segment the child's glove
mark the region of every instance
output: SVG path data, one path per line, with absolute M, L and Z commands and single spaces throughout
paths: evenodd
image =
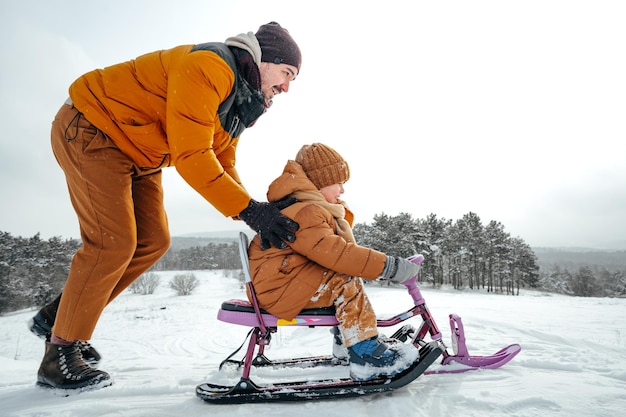
M 389 280 L 395 282 L 401 283 L 408 280 L 419 273 L 419 266 L 406 259 L 398 257 L 387 256 L 384 268 L 380 278 Z

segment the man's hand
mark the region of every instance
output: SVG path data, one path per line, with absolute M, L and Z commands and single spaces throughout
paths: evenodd
M 287 247 L 287 242 L 294 242 L 296 237 L 294 232 L 298 230 L 299 226 L 298 223 L 280 213 L 281 210 L 289 206 L 297 201 L 294 197 L 290 197 L 274 202 L 258 202 L 252 199 L 247 207 L 239 214 L 239 218 L 244 221 L 247 225 L 259 234 L 261 242 L 261 250 L 269 249 L 272 244 L 279 249 L 283 249 Z

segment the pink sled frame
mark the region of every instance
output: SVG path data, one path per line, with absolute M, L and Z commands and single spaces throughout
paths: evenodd
M 440 373 L 455 373 L 478 369 L 491 369 L 498 368 L 510 361 L 522 348 L 517 344 L 512 344 L 489 356 L 473 356 L 469 354 L 466 344 L 463 324 L 460 316 L 453 314 L 448 315 L 452 339 L 453 353 L 449 352 L 447 347 L 442 340 L 442 335 L 429 310 L 417 284 L 418 273 L 414 277 L 402 283 L 407 289 L 413 300 L 414 306 L 402 313 L 386 319 L 377 319 L 377 325 L 382 328 L 396 325 L 416 316 L 421 316 L 422 324 L 411 332 L 412 343 L 418 348 L 425 344 L 425 339 L 427 335 L 442 347 L 443 353 L 442 365 L 460 364 L 447 370 L 445 366 L 435 371 L 426 371 L 425 374 Z M 263 355 L 265 346 L 269 345 L 272 333 L 276 332 L 278 326 L 337 326 L 338 322 L 334 314 L 334 308 L 304 310 L 292 321 L 283 320 L 262 310 L 259 306 L 251 279 L 247 253 L 249 244 L 248 236 L 241 231 L 240 236 L 239 247 L 243 270 L 248 291 L 251 296 L 251 301 L 236 299 L 224 302 L 216 317 L 222 322 L 252 327 L 251 335 L 243 365 L 243 377 L 248 379 L 258 345 L 258 357 Z M 408 259 L 420 266 L 424 259 L 420 254 Z

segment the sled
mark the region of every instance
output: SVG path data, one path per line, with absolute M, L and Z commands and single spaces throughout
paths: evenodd
M 220 364 L 220 369 L 227 364 L 235 364 L 242 369 L 241 377 L 236 385 L 230 386 L 208 383 L 202 383 L 196 387 L 196 395 L 206 402 L 220 404 L 234 404 L 254 402 L 315 400 L 328 398 L 337 399 L 391 391 L 407 385 L 422 375 L 465 372 L 473 370 L 499 368 L 515 357 L 522 348 L 517 344 L 512 344 L 489 356 L 470 355 L 466 345 L 462 318 L 455 314 L 448 315 L 452 339 L 452 350 L 442 341 L 442 335 L 428 308 L 417 283 L 419 273 L 403 283 L 413 300 L 413 307 L 402 313 L 386 319 L 377 319 L 378 328 L 396 326 L 413 317 L 421 317 L 422 323 L 416 328 L 406 323 L 389 338 L 399 343 L 412 343 L 420 352 L 419 359 L 404 371 L 391 377 L 385 376 L 361 382 L 350 378 L 338 378 L 314 381 L 301 381 L 266 384 L 256 384 L 251 377 L 251 370 L 258 367 L 289 367 L 344 366 L 349 365 L 347 360 L 328 355 L 278 360 L 270 360 L 264 355 L 265 347 L 270 344 L 271 336 L 281 326 L 331 327 L 339 325 L 335 315 L 334 307 L 305 309 L 292 321 L 283 320 L 266 312 L 259 307 L 251 279 L 247 252 L 249 244 L 248 236 L 241 231 L 239 245 L 243 271 L 251 301 L 236 299 L 225 301 L 218 313 L 218 319 L 223 322 L 250 327 L 247 349 L 242 360 L 232 360 L 233 356 L 244 346 L 245 342 Z M 423 256 L 418 255 L 408 259 L 419 266 L 424 260 Z M 440 356 L 442 365 L 435 370 L 427 370 Z

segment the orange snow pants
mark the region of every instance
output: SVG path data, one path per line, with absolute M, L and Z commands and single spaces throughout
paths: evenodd
M 352 346 L 361 341 L 374 337 L 378 335 L 376 315 L 364 289 L 362 279 L 358 277 L 353 277 L 335 273 L 330 275 L 329 279 L 321 285 L 310 301 L 304 308 L 314 308 L 334 306 L 336 318 L 339 322 L 339 329 L 342 335 L 346 347 Z
M 143 171 L 134 165 L 103 132 L 96 128 L 70 104 L 64 104 L 58 112 L 52 125 L 51 138 L 53 152 L 66 177 L 70 198 L 79 222 L 82 245 L 73 258 L 52 331 L 54 335 L 69 341 L 90 339 L 102 312 L 107 305 L 136 279 L 153 265 L 169 249 L 170 239 L 166 214 L 164 208 L 160 169 Z

